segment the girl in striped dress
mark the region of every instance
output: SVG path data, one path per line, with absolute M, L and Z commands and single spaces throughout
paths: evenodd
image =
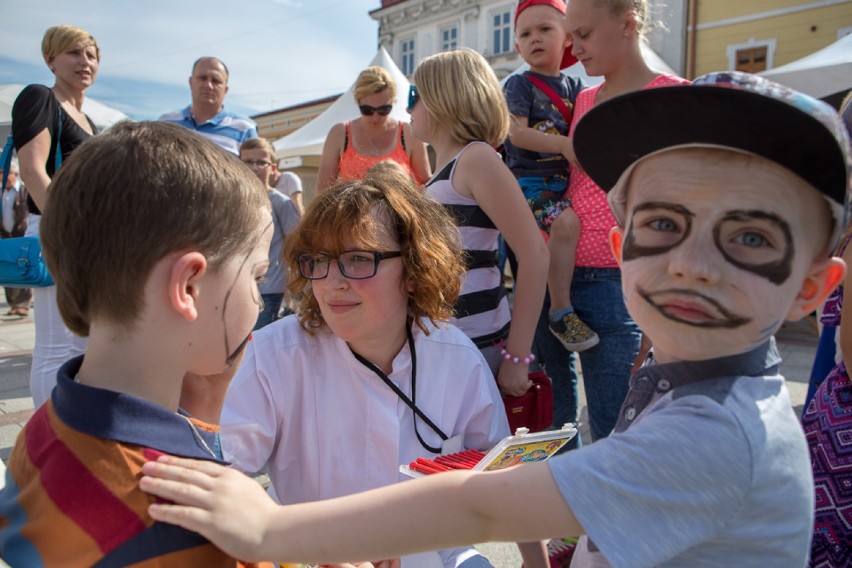
M 549 256 L 532 214 L 514 177 L 494 149 L 507 135 L 510 122 L 507 106 L 496 75 L 482 56 L 468 49 L 438 53 L 424 59 L 415 71 L 409 99 L 413 135 L 433 146 L 436 153 L 436 173 L 427 184 L 426 191 L 452 213 L 458 221 L 468 264 L 461 295 L 457 303 L 455 324 L 471 338 L 485 356 L 503 393 L 518 396 L 529 389 L 528 366 L 533 359 L 531 352 L 534 333 L 544 296 Z M 519 265 L 514 291 L 514 314 L 510 310 L 497 260 L 497 240 L 501 233 L 517 256 Z

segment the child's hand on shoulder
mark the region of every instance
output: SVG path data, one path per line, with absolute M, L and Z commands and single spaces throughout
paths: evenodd
M 155 503 L 149 506 L 149 514 L 155 520 L 172 524 L 200 533 L 230 555 L 243 560 L 261 561 L 265 535 L 277 506 L 256 481 L 232 469 L 212 462 L 186 459 L 163 455 L 155 462 L 148 462 L 143 465 L 143 476 L 139 482 L 143 491 L 174 503 Z

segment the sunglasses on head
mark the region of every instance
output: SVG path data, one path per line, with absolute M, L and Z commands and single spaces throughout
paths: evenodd
M 359 105 L 359 108 L 362 115 L 367 116 L 371 116 L 375 113 L 377 113 L 381 116 L 387 116 L 391 112 L 392 108 L 392 104 L 387 104 L 376 107 L 371 106 L 367 105 Z
M 409 91 L 408 98 L 407 110 L 410 112 L 414 107 L 419 100 L 420 99 L 418 91 L 415 85 L 410 85 Z

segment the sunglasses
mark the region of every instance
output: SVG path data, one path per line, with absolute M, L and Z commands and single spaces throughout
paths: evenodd
M 392 107 L 391 103 L 377 107 L 373 107 L 368 105 L 359 105 L 359 108 L 362 115 L 367 116 L 371 116 L 375 113 L 377 113 L 381 116 L 386 116 L 391 113 Z
M 420 99 L 418 91 L 416 85 L 410 85 L 408 96 L 407 112 L 411 112 L 416 104 Z

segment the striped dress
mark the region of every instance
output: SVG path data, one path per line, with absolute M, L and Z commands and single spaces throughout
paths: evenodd
M 455 167 L 461 155 L 473 144 L 485 144 L 481 142 L 473 142 L 466 146 L 438 173 L 426 184 L 426 192 L 445 207 L 458 223 L 467 264 L 462 290 L 455 307 L 456 316 L 451 322 L 462 330 L 480 348 L 488 347 L 507 336 L 511 317 L 508 300 L 497 261 L 499 231 L 473 198 L 460 195 L 453 186 Z

